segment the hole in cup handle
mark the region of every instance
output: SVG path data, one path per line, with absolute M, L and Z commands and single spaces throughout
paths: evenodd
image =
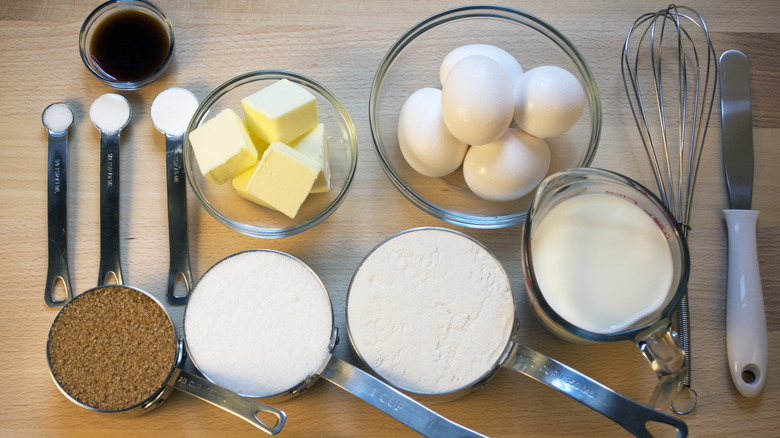
M 662 320 L 637 338 L 636 343 L 642 353 L 650 363 L 659 380 L 650 399 L 649 405 L 657 409 L 663 409 L 670 406 L 681 392 L 687 368 L 687 361 L 677 333 L 672 328 L 668 320 Z

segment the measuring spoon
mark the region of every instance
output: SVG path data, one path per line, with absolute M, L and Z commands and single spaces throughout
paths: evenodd
M 128 102 L 123 96 L 113 93 L 107 93 L 97 98 L 90 107 L 90 119 L 101 134 L 100 182 L 100 261 L 98 287 L 106 284 L 109 274 L 113 275 L 115 284 L 124 284 L 121 271 L 119 242 L 120 162 L 119 158 L 120 132 L 129 122 L 131 115 L 131 110 Z
M 169 274 L 166 298 L 170 304 L 186 304 L 192 285 L 188 246 L 186 187 L 186 180 L 183 168 L 183 141 L 185 132 L 191 118 L 198 106 L 198 99 L 186 89 L 173 87 L 165 90 L 158 94 L 151 104 L 150 115 L 155 128 L 166 136 L 166 163 L 167 187 L 169 243 Z M 187 293 L 183 296 L 176 296 L 175 287 L 177 279 L 181 279 Z
M 48 252 L 49 256 L 47 277 L 44 296 L 45 304 L 49 307 L 61 307 L 72 299 L 72 294 L 67 255 L 67 183 L 66 177 L 68 128 L 72 125 L 74 118 L 72 110 L 67 104 L 59 102 L 47 106 L 42 114 L 42 121 L 48 132 L 48 241 Z M 60 281 L 66 294 L 64 300 L 59 300 L 54 297 L 54 287 Z

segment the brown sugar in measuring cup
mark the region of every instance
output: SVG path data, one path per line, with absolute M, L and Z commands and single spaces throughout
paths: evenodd
M 161 404 L 175 388 L 206 401 L 243 419 L 271 435 L 280 433 L 286 419 L 286 413 L 261 403 L 243 397 L 211 383 L 203 377 L 181 370 L 185 357 L 183 342 L 177 338 L 174 326 L 164 307 L 152 296 L 138 289 L 121 285 L 107 285 L 88 290 L 66 304 L 55 319 L 49 333 L 46 352 L 51 374 L 56 385 L 67 398 L 84 408 L 103 413 L 138 415 L 153 409 Z M 274 423 L 268 426 L 259 414 L 269 414 L 274 417 Z
M 64 392 L 78 403 L 103 411 L 120 411 L 134 407 L 150 397 L 163 386 L 173 371 L 172 365 L 177 353 L 177 341 L 174 328 L 163 308 L 148 296 L 124 287 L 112 286 L 99 291 L 84 294 L 65 308 L 55 321 L 50 331 L 47 351 L 53 377 Z

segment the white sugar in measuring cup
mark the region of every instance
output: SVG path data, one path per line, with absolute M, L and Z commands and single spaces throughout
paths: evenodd
M 165 320 L 164 324 L 169 326 L 175 332 L 173 323 L 163 306 L 151 295 L 139 289 L 123 285 L 106 285 L 91 289 L 68 301 L 58 314 L 52 325 L 47 343 L 47 359 L 51 376 L 58 389 L 72 402 L 86 409 L 106 414 L 134 417 L 150 411 L 161 405 L 175 389 L 182 391 L 214 405 L 246 421 L 269 434 L 275 435 L 281 431 L 286 421 L 286 414 L 282 411 L 257 401 L 242 397 L 228 390 L 223 388 L 200 376 L 183 370 L 186 354 L 183 341 L 178 339 L 174 355 L 170 359 L 170 371 L 165 379 L 156 390 L 151 391 L 143 401 L 122 409 L 114 410 L 105 410 L 83 403 L 68 392 L 55 374 L 51 349 L 52 334 L 55 326 L 60 318 L 79 318 L 78 323 L 86 323 L 84 313 L 67 314 L 69 306 L 79 306 L 79 301 L 89 296 L 96 297 L 104 305 L 111 306 L 112 289 L 118 288 L 124 293 L 135 294 L 134 304 L 140 299 L 147 299 L 152 301 L 163 310 Z M 258 415 L 267 414 L 274 418 L 274 424 L 268 425 Z M 107 391 L 122 391 L 126 386 L 106 388 Z M 110 334 L 98 333 L 96 335 L 110 336 Z M 123 324 L 128 324 L 127 320 L 123 320 Z M 107 374 L 111 370 L 104 370 Z M 126 311 L 132 312 L 133 308 Z
M 420 398 L 434 402 L 452 400 L 484 387 L 500 368 L 510 368 L 561 392 L 611 419 L 636 436 L 648 436 L 647 423 L 655 422 L 668 424 L 676 428 L 679 437 L 687 436 L 687 425 L 679 419 L 628 399 L 578 371 L 518 343 L 514 339 L 517 324 L 514 297 L 509 279 L 499 261 L 480 243 L 464 234 L 444 228 L 426 227 L 404 231 L 383 241 L 366 256 L 354 274 L 347 297 L 347 323 L 350 339 L 356 352 L 371 369 L 391 384 Z
M 120 260 L 120 242 L 119 233 L 120 219 L 120 132 L 129 123 L 131 116 L 131 109 L 129 103 L 123 96 L 113 93 L 107 93 L 97 98 L 90 107 L 90 119 L 101 134 L 100 153 L 100 258 L 98 286 L 106 284 L 109 276 L 113 276 L 113 282 L 117 284 L 124 284 Z
M 186 179 L 183 160 L 183 142 L 187 127 L 198 106 L 198 99 L 187 89 L 173 87 L 160 92 L 153 101 L 150 108 L 150 115 L 155 128 L 166 136 L 166 162 L 169 242 L 169 272 L 166 298 L 170 304 L 185 304 L 192 289 L 192 283 L 188 244 L 186 189 Z M 176 295 L 175 288 L 177 280 L 181 280 L 185 289 L 185 295 Z
M 371 375 L 331 354 L 338 339 L 329 295 L 317 275 L 301 261 L 287 254 L 269 250 L 249 250 L 227 257 L 210 268 L 196 284 L 185 309 L 184 332 L 189 356 L 199 369 L 216 384 L 248 397 L 269 397 L 280 400 L 301 394 L 321 377 L 344 389 L 421 434 L 432 437 L 479 437 L 483 436 L 443 417 Z
M 685 355 L 677 335 L 671 327 L 670 317 L 681 298 L 688 280 L 689 258 L 687 244 L 676 221 L 660 201 L 647 189 L 640 184 L 622 175 L 601 169 L 585 168 L 566 170 L 550 176 L 539 186 L 530 206 L 523 229 L 522 258 L 527 296 L 536 315 L 545 327 L 560 338 L 574 343 L 587 344 L 625 340 L 634 342 L 650 363 L 659 380 L 649 404 L 658 409 L 667 409 L 680 393 L 687 365 Z M 594 245 L 589 245 L 588 256 L 584 255 L 572 263 L 547 262 L 548 270 L 542 271 L 538 251 L 542 242 L 539 230 L 554 209 L 566 201 L 581 200 L 590 195 L 598 195 L 631 209 L 638 206 L 636 218 L 643 220 L 642 227 L 629 228 L 631 233 L 653 228 L 663 250 L 659 253 L 669 258 L 668 268 L 669 278 L 656 305 L 636 314 L 632 319 L 615 323 L 616 331 L 585 329 L 585 318 L 576 324 L 569 319 L 584 316 L 573 313 L 565 317 L 551 303 L 552 295 L 544 296 L 553 289 L 541 285 L 546 272 L 553 273 L 557 281 L 572 272 L 560 272 L 568 266 L 580 273 L 565 290 L 572 291 L 571 286 L 583 294 L 590 290 L 603 291 L 616 288 L 606 277 L 617 268 L 613 265 L 603 265 L 602 258 L 593 254 Z M 599 220 L 573 216 L 565 221 L 555 222 L 561 228 L 586 224 L 591 230 L 573 237 L 611 236 Z M 630 276 L 619 283 L 621 295 L 636 301 L 643 297 L 634 296 L 639 290 L 637 277 Z M 595 295 L 589 302 L 589 308 L 594 306 L 611 315 L 614 302 L 600 302 Z M 625 266 L 619 271 L 626 272 L 630 268 L 651 276 L 660 276 L 661 272 L 646 272 L 651 264 L 644 266 Z M 580 253 L 560 248 L 558 255 L 567 255 Z M 582 305 L 577 312 L 589 312 Z M 621 262 L 633 259 L 623 255 Z M 611 246 L 624 246 L 618 241 Z
M 49 307 L 61 307 L 73 298 L 67 255 L 67 159 L 68 131 L 74 120 L 73 112 L 67 104 L 59 102 L 47 106 L 42 115 L 42 121 L 48 132 L 48 178 L 47 187 L 48 233 L 48 266 L 44 297 L 45 304 Z M 54 296 L 57 284 L 61 285 L 64 290 L 65 296 L 62 300 Z

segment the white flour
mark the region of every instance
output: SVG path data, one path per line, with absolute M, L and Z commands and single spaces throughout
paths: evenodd
M 444 393 L 468 386 L 491 370 L 508 344 L 514 321 L 515 308 L 510 283 L 500 264 L 484 247 L 467 237 L 448 230 L 438 229 L 417 229 L 395 236 L 376 248 L 364 261 L 352 280 L 347 301 L 347 317 L 350 335 L 357 351 L 370 367 L 389 382 L 405 390 L 422 393 Z
M 198 100 L 192 93 L 185 89 L 173 87 L 163 91 L 154 99 L 150 108 L 150 115 L 155 127 L 162 132 L 174 136 L 180 136 L 184 135 L 192 117 L 198 107 Z
M 264 397 L 283 393 L 319 371 L 329 357 L 330 340 L 333 328 L 332 308 L 326 291 L 317 276 L 302 262 L 286 254 L 270 251 L 247 251 L 228 257 L 208 270 L 194 288 L 185 311 L 184 328 L 187 347 L 191 358 L 200 371 L 215 383 L 241 395 L 256 397 Z
M 113 93 L 107 93 L 97 98 L 90 107 L 90 118 L 94 125 L 105 134 L 112 134 L 118 132 L 126 126 L 131 116 L 131 111 L 129 103 L 123 96 Z

